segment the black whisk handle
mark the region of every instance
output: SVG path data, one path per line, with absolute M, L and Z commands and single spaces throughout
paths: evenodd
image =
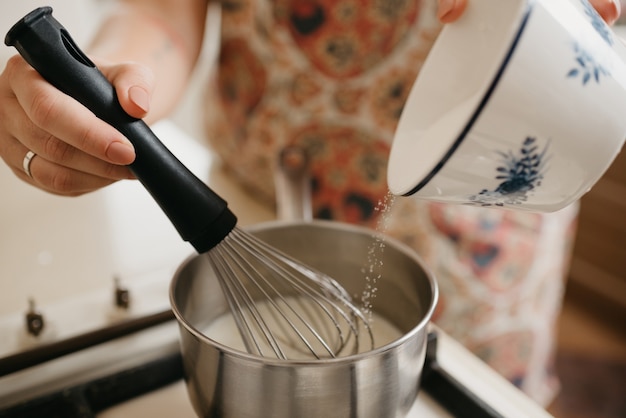
M 31 12 L 14 25 L 6 35 L 5 44 L 16 48 L 28 63 L 45 79 L 61 91 L 79 101 L 101 119 L 113 126 L 129 139 L 135 148 L 136 159 L 129 167 L 161 207 L 183 238 L 191 243 L 198 252 L 203 253 L 215 246 L 234 228 L 237 219 L 227 207 L 227 203 L 184 166 L 162 143 L 145 123 L 128 115 L 122 108 L 112 85 L 74 42 L 68 32 L 52 15 L 52 7 L 41 7 Z

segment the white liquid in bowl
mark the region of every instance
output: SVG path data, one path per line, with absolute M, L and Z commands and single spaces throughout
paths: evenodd
M 350 328 L 348 324 L 340 318 L 336 321 L 340 324 L 341 334 L 330 318 L 321 313 L 307 320 L 331 347 L 339 347 L 342 343 L 340 335 L 351 337 L 345 339 L 345 345 L 337 357 L 370 351 L 370 349 L 383 346 L 400 338 L 403 334 L 397 327 L 379 314 L 373 312 L 367 315 L 373 339 L 373 347 L 369 332 L 361 325 L 357 338 L 349 332 Z M 268 301 L 261 303 L 257 303 L 256 306 L 261 316 L 277 339 L 287 359 L 309 360 L 316 359 L 293 330 L 283 327 L 280 320 L 276 319 L 275 312 Z M 234 349 L 247 352 L 233 315 L 228 311 L 214 320 L 202 331 L 204 335 L 213 340 Z M 309 315 L 316 310 L 311 301 L 304 299 L 292 299 L 287 302 L 296 311 L 304 316 Z M 308 334 L 307 338 L 316 351 L 321 354 L 321 358 L 328 358 L 321 343 Z M 275 358 L 271 346 L 260 338 L 257 340 L 264 356 Z M 306 328 L 300 324 L 297 328 L 306 334 Z

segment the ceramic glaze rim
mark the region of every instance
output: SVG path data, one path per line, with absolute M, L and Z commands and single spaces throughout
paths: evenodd
M 463 17 L 458 21 L 443 28 L 429 54 L 411 91 L 398 124 L 390 153 L 387 176 L 389 189 L 394 195 L 409 196 L 419 191 L 441 170 L 467 136 L 492 95 L 516 49 L 530 16 L 535 0 L 512 3 L 507 1 L 497 2 L 506 8 L 511 16 L 500 20 L 500 13 L 493 10 L 492 2 L 476 1 L 468 5 Z M 424 110 L 429 109 L 433 93 L 454 89 L 447 84 L 450 80 L 441 74 L 444 62 L 460 49 L 448 47 L 456 44 L 468 46 L 479 45 L 478 54 L 483 54 L 486 58 L 476 71 L 484 75 L 470 88 L 470 94 L 466 90 L 464 99 L 461 92 L 457 95 L 449 95 L 441 110 L 436 112 L 426 121 L 421 120 Z M 424 134 L 450 113 L 449 108 L 456 108 L 455 118 L 461 123 L 448 124 L 444 136 Z M 467 82 L 462 76 L 464 69 L 474 64 L 465 59 L 452 68 L 452 75 L 462 83 Z M 494 29 L 487 26 L 495 19 L 499 26 Z M 418 156 L 432 154 L 423 159 Z

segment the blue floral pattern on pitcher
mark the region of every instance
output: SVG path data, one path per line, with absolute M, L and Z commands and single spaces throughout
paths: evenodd
M 589 17 L 591 23 L 594 28 L 607 43 L 611 46 L 613 45 L 614 41 L 610 28 L 602 18 L 591 4 L 586 0 L 581 0 L 582 5 L 585 13 L 587 17 Z
M 583 48 L 578 42 L 574 42 L 573 46 L 575 57 L 576 66 L 568 72 L 567 77 L 572 78 L 580 77 L 584 86 L 590 81 L 600 82 L 602 76 L 610 76 L 609 70 L 603 65 L 590 53 Z M 611 47 L 614 43 L 614 39 L 611 31 L 609 27 L 591 4 L 586 0 L 580 0 L 585 15 L 588 18 L 592 26 L 606 43 Z
M 520 204 L 526 201 L 529 193 L 540 185 L 546 170 L 546 165 L 549 158 L 548 154 L 549 142 L 540 150 L 535 137 L 527 137 L 523 142 L 521 147 L 517 153 L 510 151 L 506 152 L 496 151 L 501 156 L 501 165 L 496 168 L 497 174 L 496 179 L 502 181 L 495 190 L 484 189 L 478 194 L 470 197 L 470 202 L 484 206 L 499 206 Z
M 597 62 L 591 54 L 590 54 L 577 43 L 575 43 L 574 46 L 575 55 L 576 55 L 575 61 L 577 66 L 568 72 L 567 77 L 574 78 L 580 76 L 582 80 L 582 84 L 585 85 L 591 80 L 595 80 L 599 84 L 601 76 L 609 76 L 610 72 L 603 66 Z

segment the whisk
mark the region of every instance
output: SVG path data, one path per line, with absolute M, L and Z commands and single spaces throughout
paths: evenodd
M 227 208 L 227 203 L 184 166 L 160 141 L 145 123 L 126 114 L 119 104 L 113 86 L 78 47 L 67 31 L 52 15 L 52 7 L 42 7 L 32 11 L 13 26 L 5 38 L 5 44 L 16 48 L 26 61 L 55 87 L 78 100 L 101 119 L 113 126 L 128 138 L 135 147 L 136 159 L 129 167 L 160 206 L 184 240 L 189 242 L 200 254 L 205 253 L 220 281 L 222 289 L 247 350 L 251 353 L 284 359 L 304 354 L 317 358 L 335 357 L 363 351 L 360 340 L 365 340 L 365 350 L 373 348 L 374 342 L 368 319 L 352 302 L 348 293 L 332 278 L 297 261 L 237 227 L 237 217 Z

